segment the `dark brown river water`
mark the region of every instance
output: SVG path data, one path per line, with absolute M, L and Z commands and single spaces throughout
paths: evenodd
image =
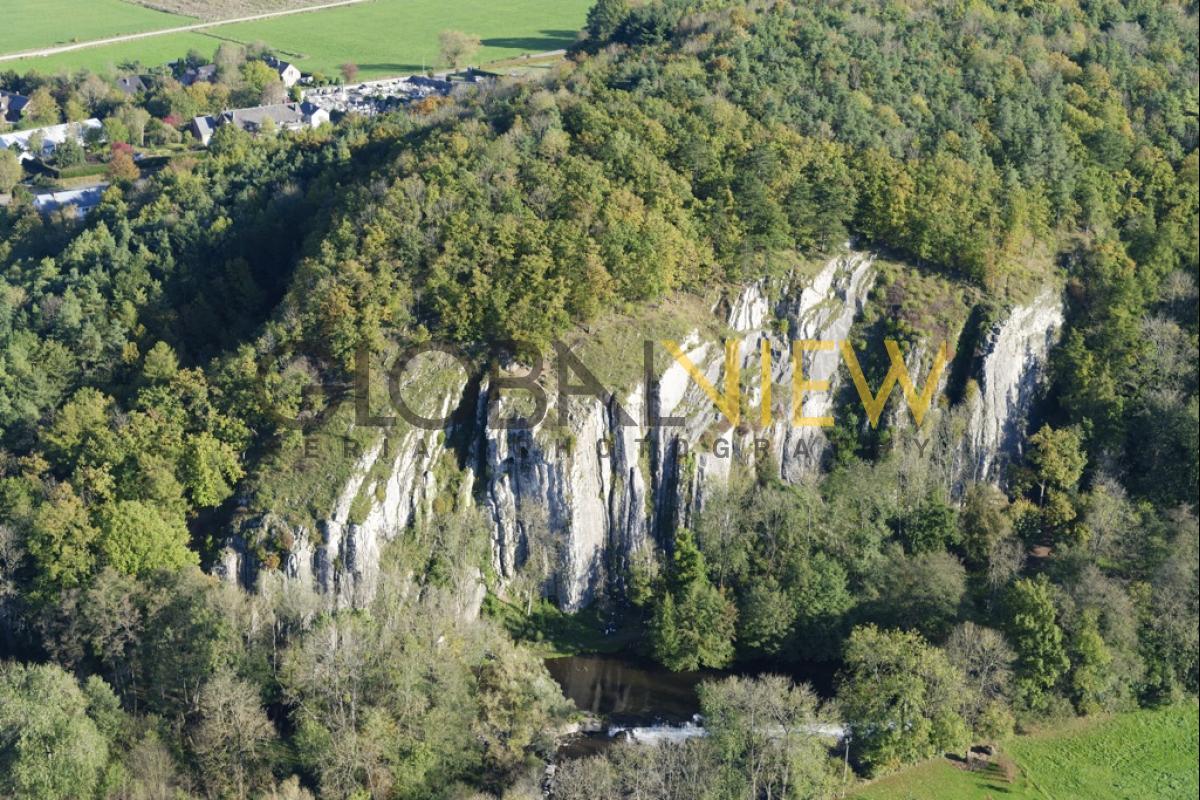
M 819 694 L 826 697 L 831 693 L 833 665 L 807 665 L 802 669 L 791 670 L 744 668 L 735 672 L 711 670 L 695 672 L 672 672 L 652 661 L 625 656 L 599 655 L 580 655 L 545 660 L 546 667 L 565 695 L 579 709 L 604 721 L 604 731 L 573 737 L 561 747 L 558 754 L 560 758 L 575 758 L 598 752 L 616 740 L 612 734 L 615 728 L 671 728 L 692 723 L 700 709 L 697 687 L 702 681 L 722 678 L 732 674 L 752 675 L 767 672 L 791 673 L 794 680 L 810 682 Z
M 550 659 L 545 662 L 550 674 L 562 688 L 564 695 L 581 710 L 615 723 L 625 725 L 688 722 L 700 709 L 696 687 L 702 680 L 722 677 L 725 673 L 715 671 L 697 672 L 672 672 L 652 662 L 609 656 L 587 655 Z

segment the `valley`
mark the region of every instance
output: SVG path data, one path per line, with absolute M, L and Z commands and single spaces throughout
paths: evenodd
M 1200 131 L 1196 8 L 1179 4 L 669 0 L 494 4 L 377 0 L 307 10 L 272 0 L 81 7 L 55 0 L 62 24 L 47 24 L 27 2 L 0 35 L 0 51 L 81 46 L 0 63 L 0 712 L 0 796 L 44 800 L 818 800 L 881 797 L 1195 797 L 1200 679 Z M 221 24 L 221 11 L 284 15 Z M 88 37 L 141 37 L 88 47 Z

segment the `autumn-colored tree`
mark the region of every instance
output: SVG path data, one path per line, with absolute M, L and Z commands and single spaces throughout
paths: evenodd
M 133 159 L 132 153 L 128 149 L 120 148 L 114 148 L 108 164 L 107 174 L 111 180 L 118 183 L 131 182 L 140 178 L 141 174 L 139 169 Z

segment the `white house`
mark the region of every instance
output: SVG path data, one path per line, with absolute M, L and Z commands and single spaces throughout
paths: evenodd
M 302 75 L 299 69 L 293 64 L 268 55 L 263 57 L 263 61 L 275 70 L 286 87 L 290 88 L 296 84 L 301 79 Z
M 10 149 L 17 148 L 19 160 L 23 161 L 42 156 L 51 156 L 56 148 L 70 137 L 81 143 L 89 130 L 102 130 L 102 125 L 99 119 L 92 118 L 82 121 L 0 134 L 0 146 Z M 30 153 L 30 140 L 36 134 L 42 134 L 42 144 L 39 153 Z

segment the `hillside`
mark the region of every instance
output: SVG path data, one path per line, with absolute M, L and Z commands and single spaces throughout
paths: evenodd
M 481 84 L 386 115 L 282 134 L 220 127 L 202 157 L 179 158 L 143 179 L 116 179 L 90 214 L 40 214 L 20 192 L 0 213 L 0 704 L 0 794 L 22 797 L 530 797 L 694 798 L 830 797 L 849 769 L 869 777 L 1065 720 L 1193 702 L 1198 686 L 1200 424 L 1197 301 L 1199 204 L 1196 9 L 1167 3 L 914 4 L 659 2 L 598 1 L 579 44 L 543 78 Z M 681 674 L 703 673 L 697 701 L 706 733 L 657 748 L 620 746 L 564 761 L 559 740 L 600 723 L 567 704 L 535 648 L 565 630 Z M 829 674 L 820 697 L 804 680 Z
M 46 3 L 21 0 L 10 5 L 5 9 L 6 19 L 4 28 L 0 35 L 0 55 L 67 43 L 180 26 L 195 21 L 188 16 L 166 13 L 119 0 L 101 0 L 91 3 L 81 3 L 76 0 L 52 0 Z

